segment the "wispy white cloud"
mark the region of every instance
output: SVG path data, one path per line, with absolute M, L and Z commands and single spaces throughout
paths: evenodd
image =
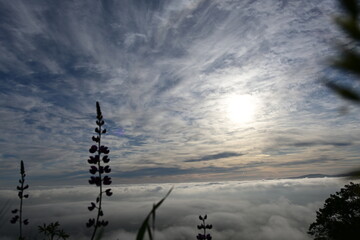
M 266 161 L 276 163 L 281 168 L 281 162 L 300 161 L 332 156 L 347 163 L 341 169 L 351 168 L 359 141 L 358 114 L 354 112 L 345 117 L 338 116 L 337 107 L 341 104 L 318 81 L 325 69 L 324 58 L 332 54 L 331 41 L 340 34 L 331 23 L 331 16 L 336 10 L 334 1 L 319 0 L 305 3 L 301 1 L 272 1 L 265 3 L 261 1 L 170 1 L 142 2 L 126 1 L 88 2 L 84 1 L 48 3 L 40 0 L 32 3 L 13 1 L 0 3 L 1 19 L 0 70 L 4 83 L 0 103 L 1 118 L 4 122 L 0 145 L 4 155 L 0 161 L 10 167 L 9 174 L 17 172 L 16 158 L 25 160 L 34 173 L 42 175 L 60 169 L 65 175 L 73 172 L 83 171 L 92 132 L 95 112 L 95 101 L 100 101 L 109 133 L 103 142 L 111 148 L 112 166 L 125 172 L 135 172 L 142 169 L 160 167 L 186 170 L 193 168 L 226 168 Z M 250 95 L 256 102 L 256 111 L 253 121 L 245 123 L 234 123 L 227 116 L 225 102 L 232 95 Z M 243 152 L 245 157 L 193 162 L 184 161 L 225 152 Z M 278 175 L 302 174 L 309 170 L 305 165 L 291 170 L 286 168 L 276 170 Z M 256 165 L 251 176 L 266 177 L 272 170 Z M 319 164 L 313 171 L 336 172 L 340 166 L 333 162 L 333 167 Z M 305 142 L 351 143 L 351 146 L 325 145 L 296 145 Z M 235 172 L 227 177 L 245 177 Z M 117 134 L 119 128 L 123 133 Z

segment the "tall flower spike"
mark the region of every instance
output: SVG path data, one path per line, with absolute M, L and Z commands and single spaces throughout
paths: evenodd
M 104 214 L 102 208 L 103 193 L 104 194 L 109 197 L 113 194 L 112 193 L 110 188 L 103 190 L 104 185 L 109 185 L 112 183 L 111 179 L 112 178 L 104 174 L 110 173 L 111 169 L 109 165 L 102 166 L 102 163 L 107 164 L 110 160 L 107 154 L 109 154 L 110 151 L 107 146 L 101 145 L 101 139 L 102 135 L 106 133 L 106 129 L 103 129 L 104 122 L 99 102 L 96 102 L 96 108 L 97 116 L 95 132 L 97 136 L 92 136 L 92 141 L 96 143 L 96 145 L 92 145 L 89 150 L 90 153 L 95 155 L 89 157 L 88 162 L 91 165 L 89 170 L 90 174 L 95 176 L 90 176 L 89 184 L 99 187 L 99 193 L 96 198 L 96 202 L 91 202 L 91 206 L 88 206 L 88 210 L 92 211 L 97 208 L 97 217 L 89 219 L 86 225 L 88 228 L 93 227 L 92 240 L 95 238 L 98 227 L 105 227 L 109 222 L 102 219 Z
M 206 214 L 203 218 L 200 214 L 199 219 L 199 220 L 203 221 L 202 222 L 199 226 L 198 224 L 197 227 L 199 230 L 203 229 L 203 233 L 199 233 L 196 237 L 197 237 L 197 240 L 211 240 L 212 238 L 210 234 L 206 234 L 206 230 L 208 229 L 212 229 L 212 224 L 206 224 L 207 215 Z
M 23 220 L 23 199 L 29 197 L 29 194 L 24 194 L 24 191 L 29 188 L 29 185 L 25 185 L 24 187 L 25 179 L 25 175 L 26 177 L 24 163 L 21 159 L 20 166 L 20 174 L 21 178 L 19 180 L 20 186 L 17 186 L 18 194 L 18 196 L 20 200 L 20 204 L 19 209 L 16 209 L 12 210 L 12 212 L 15 216 L 9 221 L 13 224 L 19 222 L 19 238 L 20 240 L 24 239 L 22 232 L 22 225 L 28 225 L 29 222 L 28 219 Z

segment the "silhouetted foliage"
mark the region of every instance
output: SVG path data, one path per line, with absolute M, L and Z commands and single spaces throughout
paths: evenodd
M 308 233 L 313 236 L 315 240 L 324 240 L 328 239 L 337 240 L 354 240 L 360 238 L 360 184 L 355 184 L 351 182 L 335 194 L 331 194 L 329 198 L 325 202 L 324 207 L 318 210 L 316 221 L 310 225 Z
M 331 66 L 335 68 L 345 72 L 352 73 L 355 77 L 356 81 L 360 80 L 360 53 L 359 49 L 360 39 L 359 14 L 359 5 L 357 0 L 338 0 L 340 5 L 344 11 L 344 14 L 335 18 L 335 22 L 340 29 L 346 34 L 347 43 L 339 43 L 338 46 L 339 56 L 331 61 Z M 353 87 L 345 86 L 345 85 L 328 80 L 326 80 L 326 85 L 335 92 L 343 98 L 358 104 L 360 104 L 360 92 L 356 91 Z
M 43 226 L 38 226 L 38 231 L 43 234 L 50 240 L 54 240 L 56 236 L 56 239 L 61 239 L 65 240 L 70 237 L 69 235 L 65 233 L 63 229 L 59 229 L 60 225 L 59 222 L 54 222 L 56 223 L 50 223 L 49 225 L 43 224 Z
M 89 184 L 93 185 L 94 183 L 99 189 L 99 193 L 96 199 L 96 202 L 91 202 L 91 204 L 88 208 L 89 211 L 94 211 L 92 210 L 97 209 L 97 214 L 96 218 L 89 219 L 86 225 L 88 228 L 93 227 L 93 231 L 91 239 L 93 240 L 96 234 L 98 227 L 104 227 L 108 225 L 108 221 L 102 220 L 100 219 L 104 214 L 102 208 L 102 199 L 104 192 L 108 196 L 112 195 L 111 189 L 109 188 L 103 191 L 103 185 L 111 185 L 111 178 L 103 174 L 112 172 L 109 165 L 102 166 L 101 162 L 107 164 L 110 160 L 107 154 L 111 151 L 107 147 L 101 144 L 101 140 L 102 134 L 106 134 L 106 129 L 101 129 L 104 124 L 103 118 L 99 103 L 97 101 L 96 104 L 97 118 L 96 122 L 97 126 L 95 129 L 95 133 L 97 133 L 97 136 L 93 136 L 92 139 L 96 144 L 91 146 L 89 150 L 90 153 L 95 155 L 89 157 L 88 162 L 91 166 L 89 171 L 92 175 L 96 175 L 90 177 Z M 105 154 L 101 157 L 101 154 Z
M 168 192 L 163 199 L 161 199 L 158 203 L 154 204 L 152 209 L 143 222 L 141 226 L 138 231 L 137 235 L 136 240 L 143 240 L 147 231 L 148 235 L 148 236 L 150 240 L 153 240 L 154 238 L 155 226 L 156 214 L 156 210 L 165 200 L 169 195 L 173 189 L 172 187 Z M 150 222 L 151 220 L 151 224 Z
M 200 230 L 203 229 L 203 233 L 199 233 L 197 236 L 197 240 L 210 240 L 212 239 L 211 235 L 206 233 L 207 228 L 208 229 L 212 229 L 212 224 L 206 224 L 207 214 L 206 216 L 205 214 L 203 218 L 200 214 L 199 218 L 202 222 L 201 224 L 196 227 Z
M 355 0 L 338 0 L 340 7 L 344 10 L 344 14 L 335 18 L 336 25 L 345 33 L 346 37 L 347 43 L 340 42 L 338 45 L 338 50 L 339 54 L 338 57 L 333 59 L 330 64 L 334 68 L 354 75 L 353 81 L 355 81 L 354 86 L 356 86 L 360 80 L 360 31 L 359 16 L 360 10 L 359 1 Z M 360 91 L 355 89 L 355 88 L 326 79 L 325 83 L 327 87 L 343 98 L 356 104 L 360 104 Z M 360 168 L 346 174 L 352 178 L 360 178 Z
M 19 222 L 19 239 L 26 239 L 23 237 L 22 230 L 22 226 L 23 224 L 26 225 L 29 223 L 28 219 L 23 220 L 23 199 L 29 197 L 29 194 L 24 194 L 24 191 L 29 188 L 29 185 L 24 185 L 25 181 L 25 175 L 26 177 L 25 170 L 25 169 L 23 161 L 21 159 L 20 166 L 20 173 L 21 177 L 19 180 L 20 186 L 17 186 L 18 194 L 18 196 L 20 200 L 20 204 L 19 209 L 16 209 L 12 210 L 12 213 L 16 215 L 9 221 L 13 224 Z

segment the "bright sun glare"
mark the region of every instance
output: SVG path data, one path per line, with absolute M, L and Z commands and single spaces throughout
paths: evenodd
M 255 113 L 256 107 L 255 98 L 250 95 L 236 95 L 229 97 L 226 101 L 227 111 L 227 115 L 230 120 L 236 123 L 245 123 L 249 122 L 253 120 Z

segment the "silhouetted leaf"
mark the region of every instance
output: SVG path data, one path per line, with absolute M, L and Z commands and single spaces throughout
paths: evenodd
M 331 82 L 327 82 L 326 85 L 331 89 L 341 96 L 342 97 L 348 100 L 355 102 L 360 102 L 360 96 L 354 91 L 347 87 L 338 85 Z

